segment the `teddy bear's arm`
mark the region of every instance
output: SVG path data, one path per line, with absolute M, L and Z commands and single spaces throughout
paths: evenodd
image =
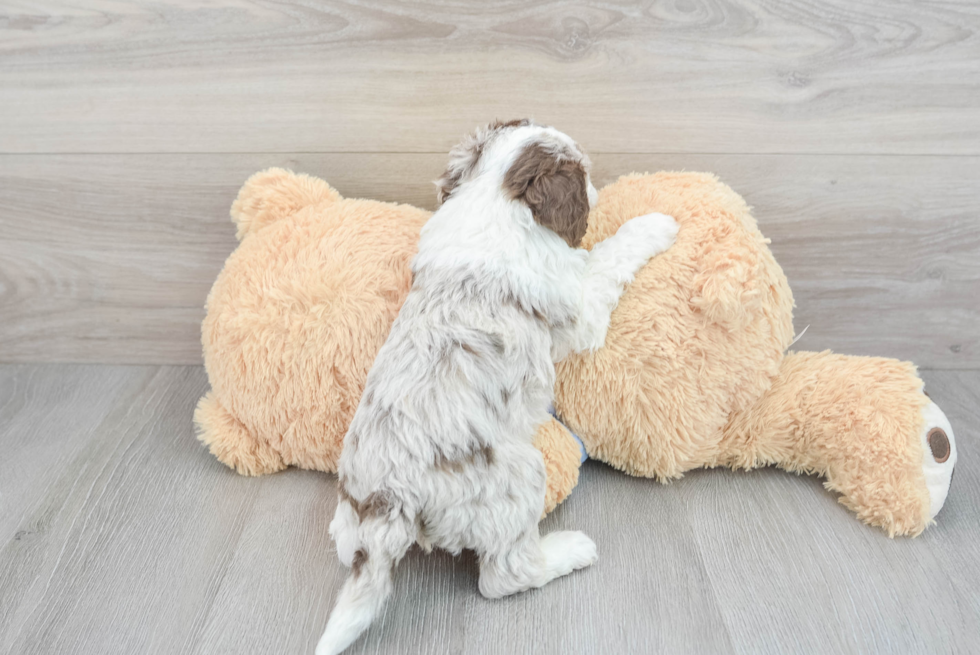
M 679 228 L 672 217 L 657 213 L 652 213 L 629 220 L 620 227 L 616 234 L 594 246 L 590 252 L 582 284 L 581 312 L 578 319 L 568 324 L 552 327 L 553 359 L 557 362 L 573 352 L 595 351 L 604 346 L 610 321 L 610 317 L 627 285 L 643 265 L 652 257 L 664 251 L 674 243 Z

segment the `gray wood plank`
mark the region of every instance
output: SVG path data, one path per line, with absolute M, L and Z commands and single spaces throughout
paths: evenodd
M 252 172 L 276 164 L 322 176 L 347 196 L 404 201 L 431 208 L 435 200 L 431 181 L 441 172 L 446 155 L 379 154 L 293 154 L 285 155 L 114 155 L 0 156 L 0 362 L 51 361 L 187 364 L 200 363 L 199 326 L 208 289 L 236 242 L 227 211 L 240 185 Z M 935 369 L 980 367 L 980 231 L 976 217 L 980 214 L 980 157 L 946 157 L 652 154 L 595 156 L 596 181 L 600 186 L 631 170 L 714 170 L 748 200 L 789 278 L 797 299 L 796 329 L 811 325 L 799 348 L 901 357 Z
M 222 581 L 194 642 L 187 641 L 188 651 L 206 655 L 213 653 L 290 653 L 311 652 L 333 603 L 335 590 L 348 571 L 337 560 L 328 531 L 336 503 L 336 477 L 307 471 L 290 470 L 284 474 L 265 479 L 245 480 L 246 484 L 258 483 L 248 521 L 239 527 L 242 535 L 227 561 Z
M 31 514 L 41 519 L 38 525 L 27 527 L 18 539 L 27 538 L 35 532 L 45 530 L 50 508 L 38 506 L 46 491 L 86 449 L 109 412 L 131 395 L 150 376 L 150 369 L 141 367 L 113 368 L 74 366 L 23 366 L 0 367 L 0 500 L 0 543 L 6 543 Z
M 28 481 L 44 500 L 22 518 L 22 537 L 3 541 L 0 589 L 7 629 L 0 631 L 0 648 L 9 653 L 60 653 L 189 652 L 187 642 L 195 643 L 211 602 L 222 582 L 227 564 L 261 483 L 251 484 L 202 454 L 190 427 L 191 410 L 206 385 L 201 368 L 158 369 L 134 381 L 129 368 L 117 367 L 109 371 L 133 391 L 118 395 L 111 411 L 87 439 L 68 430 L 46 437 L 54 443 L 68 448 L 76 438 L 85 444 L 49 481 L 41 477 Z M 52 392 L 47 400 L 53 408 L 64 400 Z M 84 411 L 85 399 L 72 400 L 75 411 Z M 99 373 L 78 384 L 97 382 Z M 35 420 L 42 418 L 43 411 L 35 411 Z
M 65 366 L 0 366 L 0 591 L 0 652 L 6 652 L 12 634 L 11 625 L 21 604 L 21 597 L 36 591 L 45 570 L 45 562 L 60 551 L 59 531 L 66 506 L 79 504 L 86 493 L 82 473 L 88 471 L 98 429 L 110 412 L 133 398 L 134 390 L 145 385 L 151 369 L 133 367 L 117 368 Z
M 383 615 L 350 653 L 473 653 L 477 654 L 634 652 L 673 653 L 971 652 L 980 635 L 980 471 L 975 454 L 980 448 L 980 371 L 928 371 L 923 374 L 930 394 L 945 410 L 956 428 L 960 459 L 951 494 L 937 524 L 917 539 L 893 539 L 856 521 L 817 480 L 769 469 L 747 473 L 699 470 L 668 486 L 628 477 L 600 464 L 588 463 L 574 494 L 543 523 L 542 530 L 581 529 L 597 539 L 600 563 L 538 590 L 496 602 L 479 597 L 474 556 L 424 555 L 413 549 L 397 572 L 394 594 Z M 206 384 L 201 367 L 0 367 L 0 442 L 15 467 L 45 456 L 44 449 L 60 445 L 70 451 L 49 476 L 19 477 L 3 493 L 44 497 L 45 529 L 15 537 L 7 531 L 0 547 L 0 652 L 101 654 L 111 652 L 184 653 L 311 652 L 346 572 L 337 562 L 326 530 L 335 502 L 335 477 L 296 469 L 260 479 L 241 478 L 218 464 L 193 438 L 189 413 Z M 53 429 L 75 410 L 81 418 L 79 432 Z M 39 523 L 33 509 L 15 521 L 22 527 Z M 7 450 L 23 441 L 45 441 L 35 450 Z
M 478 4 L 445 4 L 324 0 L 299 4 L 230 0 L 156 5 L 101 1 L 78 5 L 54 2 L 0 9 L 0 152 L 202 152 L 303 151 L 442 152 L 472 127 L 495 115 L 505 118 L 528 115 L 556 124 L 592 145 L 593 152 L 643 152 L 980 154 L 980 39 L 980 7 L 968 1 L 938 0 L 929 3 L 727 0 L 639 5 L 606 2 Z

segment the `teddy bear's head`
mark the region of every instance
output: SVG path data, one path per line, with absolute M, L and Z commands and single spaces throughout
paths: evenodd
M 212 390 L 202 401 L 195 417 L 201 437 L 221 460 L 245 474 L 265 473 L 292 466 L 334 471 L 344 436 L 360 397 L 366 375 L 411 285 L 410 261 L 429 212 L 411 206 L 357 199 L 345 199 L 320 179 L 274 168 L 254 175 L 243 187 L 231 210 L 241 243 L 228 260 L 210 292 L 202 332 L 203 352 Z

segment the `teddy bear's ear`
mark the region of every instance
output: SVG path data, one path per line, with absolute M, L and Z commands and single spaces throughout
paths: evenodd
M 322 180 L 305 174 L 297 174 L 285 169 L 271 168 L 255 174 L 248 179 L 239 192 L 230 212 L 232 220 L 237 224 L 237 239 L 242 240 L 246 235 L 254 233 L 266 226 L 281 219 L 292 215 L 304 207 L 327 201 L 333 202 L 341 199 L 341 195 Z

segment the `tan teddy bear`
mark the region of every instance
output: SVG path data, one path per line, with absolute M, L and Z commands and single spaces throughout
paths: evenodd
M 692 172 L 627 176 L 602 190 L 582 246 L 589 247 L 612 234 L 629 218 L 655 211 L 673 215 L 681 225 L 676 244 L 642 269 L 614 312 L 605 347 L 594 354 L 572 356 L 557 366 L 556 411 L 584 443 L 589 455 L 632 474 L 668 481 L 693 468 L 723 466 L 745 469 L 772 464 L 791 471 L 817 473 L 861 519 L 894 534 L 918 535 L 943 506 L 956 458 L 955 439 L 946 417 L 924 394 L 913 364 L 887 359 L 785 351 L 793 339 L 791 291 L 742 199 L 712 176 Z M 201 439 L 221 461 L 247 475 L 264 474 L 292 466 L 332 472 L 370 367 L 411 284 L 410 261 L 428 212 L 410 206 L 343 198 L 322 180 L 273 168 L 250 178 L 231 209 L 241 242 L 212 287 L 203 328 L 204 359 L 212 386 L 194 413 Z M 579 444 L 561 424 L 554 420 L 541 427 L 536 442 L 548 469 L 548 511 L 567 496 L 578 479 Z

